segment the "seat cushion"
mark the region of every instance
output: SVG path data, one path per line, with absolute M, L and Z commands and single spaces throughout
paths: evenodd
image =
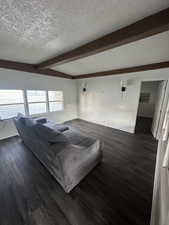
M 63 124 L 57 124 L 52 121 L 48 121 L 48 122 L 44 124 L 44 125 L 53 129 L 55 129 L 61 132 L 63 132 L 69 129 L 69 127 L 67 125 Z
M 78 131 L 71 128 L 71 129 L 65 131 L 64 134 L 66 136 L 70 143 L 72 143 L 74 145 L 79 145 L 84 147 L 88 147 L 94 143 L 95 141 L 96 140 L 90 137 L 88 137 L 84 135 Z

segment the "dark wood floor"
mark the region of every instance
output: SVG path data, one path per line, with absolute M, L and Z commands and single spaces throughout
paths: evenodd
M 66 194 L 49 173 L 26 147 L 22 143 L 19 137 L 15 137 L 0 141 L 0 225 L 148 225 L 150 217 L 153 182 L 156 154 L 157 143 L 151 135 L 139 134 L 131 134 L 102 126 L 79 120 L 75 120 L 68 123 L 84 133 L 100 139 L 104 141 L 103 162 L 94 169 L 70 194 Z
M 137 118 L 136 123 L 136 127 L 135 132 L 138 134 L 142 134 L 140 133 L 147 134 L 151 134 L 151 131 L 153 120 L 152 118 L 138 117 Z

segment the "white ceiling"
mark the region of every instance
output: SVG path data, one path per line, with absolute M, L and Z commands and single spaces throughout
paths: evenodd
M 74 48 L 104 35 L 127 25 L 165 8 L 169 7 L 169 0 L 83 0 L 0 0 L 0 59 L 4 59 L 30 63 L 38 63 L 44 60 Z M 102 56 L 98 55 L 97 57 L 80 60 L 80 65 L 77 65 L 77 62 L 60 67 L 60 69 L 68 72 L 75 73 L 83 72 L 83 73 L 106 69 L 110 69 L 110 65 L 115 67 L 124 66 L 128 64 L 140 64 L 143 60 L 139 58 L 139 53 L 143 54 L 142 50 L 137 50 L 134 42 L 130 46 L 120 47 L 119 49 L 110 51 L 103 53 L 106 55 L 105 64 L 100 64 Z M 156 53 L 150 55 L 148 51 L 144 52 L 144 60 L 149 63 L 151 60 L 150 56 L 155 54 L 154 60 L 159 60 L 156 49 Z M 160 51 L 164 54 L 164 58 L 167 57 L 167 51 L 163 45 Z M 154 37 L 151 46 L 159 45 L 159 42 Z M 93 62 L 97 65 L 86 65 L 85 61 Z M 151 42 L 149 40 L 146 45 L 143 40 L 142 44 L 147 48 Z M 168 37 L 168 33 L 160 38 L 165 39 L 165 44 Z M 132 55 L 133 57 L 127 58 L 127 53 Z M 117 56 L 120 58 L 119 63 Z
M 101 53 L 81 59 L 57 66 L 53 67 L 52 69 L 71 74 L 71 75 L 75 75 L 91 73 L 109 70 L 122 68 L 126 67 L 130 67 L 154 63 L 158 63 L 164 61 L 169 61 L 169 30 L 168 32 L 164 32 L 154 36 L 141 40 L 125 45 L 120 47 L 105 51 Z

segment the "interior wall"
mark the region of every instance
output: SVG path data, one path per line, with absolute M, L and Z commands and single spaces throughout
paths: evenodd
M 73 119 L 78 117 L 79 118 L 94 122 L 133 133 L 135 129 L 135 125 L 140 91 L 140 86 L 142 81 L 164 80 L 169 78 L 169 69 L 165 69 L 153 71 L 136 73 L 105 77 L 76 80 L 70 80 L 61 78 L 57 78 L 24 72 L 20 72 L 12 70 L 0 69 L 0 89 L 15 89 L 58 90 L 63 90 L 64 94 L 64 111 L 48 113 L 42 115 L 57 122 L 61 122 Z M 16 135 L 17 133 L 12 121 L 0 122 L 0 139 Z M 123 98 L 121 97 L 120 86 L 121 80 L 128 80 L 127 93 Z M 82 88 L 85 82 L 87 85 L 87 92 L 82 94 Z
M 126 131 L 133 132 L 133 128 L 135 123 L 135 115 L 137 110 L 137 106 L 136 108 L 139 92 L 140 87 L 139 83 L 135 81 L 131 81 L 131 84 L 127 88 L 126 94 L 122 97 L 120 84 L 121 80 L 120 79 L 104 78 L 97 78 L 91 79 L 87 83 L 87 91 L 83 93 L 82 89 L 84 81 L 81 82 L 80 99 L 79 103 L 80 111 L 80 118 L 97 123 Z M 134 95 L 131 93 L 135 93 Z
M 0 89 L 13 89 L 46 90 L 62 90 L 64 95 L 64 111 L 52 112 L 40 115 L 46 117 L 57 122 L 62 122 L 76 118 L 77 118 L 77 90 L 76 83 L 72 80 L 67 79 L 41 75 L 23 72 L 16 71 L 12 70 L 0 69 Z M 0 122 L 0 139 L 6 138 L 17 134 L 17 132 L 11 120 L 6 120 L 8 121 Z
M 141 82 L 146 81 L 164 80 L 169 78 L 169 69 L 162 69 L 160 70 L 150 71 L 128 74 L 114 76 L 110 76 L 97 78 L 90 78 L 86 79 L 78 80 L 78 117 L 82 119 L 86 120 L 100 124 L 132 133 L 134 133 L 139 101 Z M 120 84 L 122 80 L 127 80 L 127 90 L 125 95 L 122 99 L 120 88 Z M 85 84 L 86 85 L 87 91 L 84 93 L 82 90 Z
M 150 97 L 149 102 L 139 102 L 138 112 L 137 116 L 149 118 L 153 118 L 154 113 L 155 109 L 155 105 L 157 98 L 159 82 L 155 81 L 156 82 L 143 82 L 141 85 L 141 93 L 139 94 L 144 93 L 149 93 L 150 95 Z

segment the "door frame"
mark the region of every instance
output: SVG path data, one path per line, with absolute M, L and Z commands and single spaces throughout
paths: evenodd
M 169 172 L 168 168 L 164 163 L 165 158 L 167 149 L 169 146 L 169 95 L 167 95 L 166 103 L 164 109 L 164 116 L 162 120 L 162 127 L 158 144 L 155 173 L 154 181 L 153 194 L 152 203 L 151 216 L 150 225 L 157 225 L 162 224 L 166 225 L 168 224 L 169 210 L 169 203 L 168 205 L 169 197 L 168 182 Z M 167 163 L 168 165 L 168 160 Z
M 140 81 L 139 90 L 138 104 L 137 107 L 136 119 L 134 120 L 137 120 L 138 111 L 139 107 L 139 101 L 141 93 L 141 89 L 143 81 L 144 82 L 166 82 L 165 94 L 162 96 L 164 97 L 163 100 L 163 104 L 161 105 L 162 107 L 160 111 L 161 111 L 160 120 L 158 124 L 158 128 L 157 135 L 158 133 L 157 138 L 156 136 L 152 130 L 152 129 L 151 127 L 151 131 L 155 139 L 156 137 L 157 141 L 159 139 L 160 131 L 161 133 L 163 119 L 165 115 L 165 108 L 167 104 L 169 93 L 169 80 L 167 79 L 145 79 Z M 135 125 L 135 129 L 133 130 L 136 130 L 136 122 Z M 154 116 L 153 114 L 153 118 L 154 120 Z M 152 125 L 153 127 L 153 124 Z
M 164 90 L 160 90 L 163 92 L 161 98 L 158 100 L 162 102 L 161 103 L 159 107 L 161 107 L 158 110 L 158 115 L 156 119 L 156 120 L 158 121 L 154 121 L 155 119 L 154 117 L 155 115 L 153 117 L 152 131 L 153 136 L 158 140 L 159 140 L 163 124 L 163 120 L 165 115 L 165 111 L 168 100 L 169 90 L 169 84 L 168 80 L 162 80 L 161 82 L 165 83 L 163 84 L 165 85 L 161 88 Z M 155 127 L 154 125 L 155 122 Z

